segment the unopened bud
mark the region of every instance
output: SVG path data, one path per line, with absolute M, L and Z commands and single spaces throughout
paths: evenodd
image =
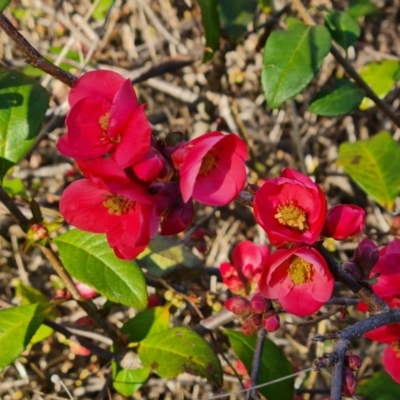
M 275 311 L 271 310 L 263 314 L 262 319 L 262 326 L 269 332 L 273 332 L 279 329 L 280 327 L 280 320 L 279 316 Z
M 261 314 L 268 310 L 270 306 L 270 302 L 260 293 L 256 293 L 252 298 L 250 301 L 252 312 L 256 314 Z
M 36 224 L 32 224 L 30 228 L 30 233 L 29 231 L 28 236 L 31 235 L 30 239 L 31 238 L 34 241 L 39 241 L 44 239 L 48 237 L 48 232 L 47 228 L 42 224 L 44 223 L 34 223 Z
M 242 330 L 243 334 L 247 335 L 251 335 L 255 333 L 257 330 L 249 319 L 245 319 L 242 323 Z
M 246 319 L 249 319 L 251 324 L 252 324 L 255 329 L 257 330 L 262 327 L 262 316 L 259 314 L 252 314 Z
M 239 296 L 233 296 L 225 301 L 225 306 L 228 310 L 237 315 L 241 316 L 249 314 L 251 312 L 251 308 L 250 301 L 247 299 L 243 297 Z
M 353 276 L 354 279 L 359 280 L 363 278 L 360 269 L 357 264 L 353 261 L 352 260 L 348 260 L 343 263 L 343 267 L 349 274 Z
M 345 357 L 345 363 L 351 370 L 356 371 L 361 367 L 361 360 L 358 356 L 351 353 L 347 353 Z
M 75 285 L 79 293 L 82 297 L 86 299 L 90 299 L 96 296 L 97 295 L 97 291 L 91 287 L 81 282 L 77 282 Z
M 379 259 L 379 251 L 377 245 L 369 239 L 363 239 L 358 245 L 354 253 L 354 260 L 360 267 L 364 269 L 368 272 L 375 266 Z
M 356 387 L 356 380 L 354 376 L 353 371 L 348 367 L 344 367 L 342 381 L 342 394 L 347 397 L 353 397 Z

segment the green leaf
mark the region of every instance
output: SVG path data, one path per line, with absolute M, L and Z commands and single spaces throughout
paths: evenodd
M 115 0 L 100 0 L 93 12 L 92 15 L 95 20 L 101 20 L 105 18 L 114 1 Z M 94 2 L 91 0 L 92 4 Z
M 303 90 L 311 81 L 316 74 L 323 61 L 324 57 L 328 54 L 331 46 L 330 35 L 328 30 L 323 26 L 308 26 L 298 23 L 290 24 L 287 31 L 276 31 L 271 34 L 268 39 L 264 51 L 264 66 L 261 79 L 266 100 L 270 108 L 277 108 L 286 100 L 293 97 Z
M 76 228 L 59 236 L 55 240 L 64 266 L 70 274 L 80 281 L 94 288 L 109 300 L 139 309 L 144 309 L 147 305 L 147 289 L 143 274 L 138 265 L 133 261 L 128 261 L 117 258 L 107 242 L 105 235 L 100 235 L 81 231 Z
M 280 348 L 274 344 L 271 340 L 265 339 L 262 356 L 259 376 L 257 384 L 265 383 L 293 374 L 293 367 L 285 357 Z M 255 335 L 251 336 L 247 336 L 240 332 L 235 331 L 225 330 L 224 332 L 228 337 L 231 345 L 235 353 L 245 366 L 249 374 L 251 373 L 251 367 L 257 339 Z M 258 389 L 262 395 L 272 400 L 278 399 L 281 400 L 292 400 L 294 395 L 294 377 L 290 378 Z
M 1 12 L 7 7 L 11 0 L 0 0 L 0 12 Z
M 334 90 L 330 91 L 324 89 L 320 91 L 312 101 L 308 110 L 318 115 L 327 116 L 337 116 L 347 114 L 358 108 L 364 98 L 365 92 L 358 87 L 354 82 L 343 79 L 339 79 L 334 82 Z
M 145 366 L 149 366 L 160 376 L 167 379 L 175 377 L 185 372 L 203 377 L 219 386 L 222 386 L 222 371 L 219 359 L 207 341 L 194 332 L 187 328 L 183 327 L 175 327 L 167 331 L 148 337 L 141 342 L 139 347 L 138 354 L 142 362 Z
M 205 34 L 206 43 L 206 47 L 204 51 L 203 63 L 208 61 L 212 59 L 214 52 L 219 48 L 220 28 L 220 24 L 218 11 L 217 0 L 197 0 L 201 10 L 202 20 L 202 24 Z
M 2 186 L 9 194 L 13 196 L 17 195 L 26 196 L 26 193 L 24 185 L 21 179 L 17 178 L 11 178 L 7 175 L 3 178 Z
M 398 70 L 400 65 L 399 61 L 393 60 L 384 60 L 379 63 L 377 62 L 371 63 L 367 65 L 360 71 L 360 75 L 371 88 L 379 98 L 383 99 L 395 86 L 395 81 L 394 77 Z M 368 98 L 364 98 L 364 99 L 359 109 L 365 110 L 376 105 L 372 100 Z
M 325 18 L 325 24 L 329 30 L 333 38 L 340 46 L 346 50 L 359 38 L 361 31 L 359 26 L 355 20 L 345 12 L 331 9 L 328 13 Z
M 145 367 L 134 370 L 122 369 L 117 372 L 113 378 L 113 386 L 116 391 L 122 395 L 128 397 L 135 393 L 147 380 L 149 376 L 151 371 L 151 367 Z
M 399 67 L 396 71 L 393 76 L 394 81 L 397 82 L 400 80 L 400 65 Z
M 372 377 L 362 381 L 357 385 L 357 393 L 361 394 L 365 396 L 370 400 L 398 400 L 400 397 L 400 385 L 395 382 L 389 375 L 386 371 L 381 371 L 374 374 Z
M 0 369 L 10 364 L 20 356 L 45 318 L 46 312 L 46 307 L 40 304 L 33 304 L 29 305 L 0 310 L 0 348 L 2 349 L 0 353 Z
M 366 16 L 371 15 L 379 16 L 381 14 L 381 10 L 370 0 L 349 0 L 349 4 L 348 13 L 352 18 L 356 19 L 362 16 Z
M 155 277 L 160 277 L 164 279 L 175 280 L 182 281 L 182 280 L 195 278 L 204 273 L 204 269 L 202 261 L 194 255 L 190 249 L 177 243 L 171 238 L 163 236 L 156 236 L 150 243 L 149 247 L 137 257 L 136 262 L 151 275 Z
M 246 33 L 247 27 L 254 17 L 258 4 L 257 0 L 217 0 L 219 13 L 221 22 L 225 27 L 226 34 L 230 42 L 234 44 Z
M 366 140 L 358 141 L 354 143 L 343 143 L 339 148 L 339 156 L 337 162 L 338 165 L 343 166 L 346 173 L 369 195 L 377 202 L 383 206 L 391 210 L 394 202 L 400 191 L 400 151 L 397 143 L 388 132 L 383 131 Z
M 154 307 L 143 311 L 139 313 L 134 317 L 126 322 L 122 327 L 121 332 L 129 335 L 129 342 L 139 342 L 150 336 L 160 333 L 169 329 L 170 317 L 169 306 L 164 307 Z
M 46 90 L 34 80 L 16 71 L 4 72 L 0 74 L 0 180 L 0 184 L 8 170 L 20 160 L 35 142 L 36 137 L 40 130 L 48 106 L 49 100 Z

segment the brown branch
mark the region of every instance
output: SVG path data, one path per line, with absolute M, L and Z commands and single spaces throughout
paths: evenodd
M 336 45 L 333 43 L 330 51 L 336 60 L 343 68 L 349 77 L 351 77 L 361 89 L 365 91 L 367 97 L 371 99 L 375 104 L 380 111 L 384 114 L 398 127 L 400 127 L 400 119 L 396 113 L 382 100 L 381 100 L 369 86 L 361 77 L 349 62 L 341 55 L 340 51 Z M 300 0 L 293 0 L 293 4 L 296 9 L 305 23 L 312 26 L 316 24 Z
M 78 78 L 60 68 L 55 65 L 41 56 L 39 53 L 18 31 L 4 15 L 3 13 L 0 13 L 0 27 L 10 38 L 17 46 L 20 51 L 24 54 L 27 63 L 33 67 L 41 70 L 59 80 L 71 88 Z
M 261 363 L 262 355 L 266 336 L 266 332 L 265 328 L 261 328 L 257 333 L 257 339 L 252 362 L 251 379 L 251 383 L 250 388 L 257 386 Z M 254 399 L 254 397 L 259 398 L 255 390 L 249 390 L 246 395 L 246 400 Z
M 237 202 L 248 206 L 253 207 L 254 197 L 254 195 L 246 191 L 241 191 L 235 199 Z
M 0 200 L 10 212 L 13 217 L 17 220 L 20 225 L 22 225 L 23 229 L 26 233 L 29 227 L 29 220 L 22 212 L 14 201 L 3 188 L 3 187 L 0 186 Z

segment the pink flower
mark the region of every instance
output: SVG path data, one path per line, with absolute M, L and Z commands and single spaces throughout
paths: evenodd
M 281 174 L 279 178 L 270 179 L 256 192 L 254 200 L 254 212 L 256 220 L 267 233 L 271 243 L 276 246 L 281 246 L 288 243 L 302 243 L 313 244 L 318 238 L 322 230 L 325 219 L 327 206 L 325 197 L 319 186 L 306 176 L 287 167 Z
M 232 261 L 233 265 L 229 263 L 222 263 L 220 266 L 220 272 L 224 282 L 233 293 L 242 294 L 249 294 L 257 285 L 263 269 L 265 268 L 270 252 L 267 246 L 255 244 L 249 241 L 242 241 L 234 248 L 232 255 Z
M 237 135 L 233 134 L 224 135 L 220 132 L 209 132 L 182 145 L 172 153 L 172 158 L 175 168 L 180 172 L 180 187 L 183 199 L 186 203 L 190 197 L 202 203 L 215 206 L 225 205 L 232 201 L 243 188 L 246 181 L 246 171 L 245 162 L 248 156 L 247 148 L 244 143 Z
M 58 150 L 64 155 L 78 159 L 87 159 L 100 157 L 108 153 L 123 169 L 141 160 L 150 149 L 151 129 L 144 112 L 144 106 L 139 106 L 135 92 L 129 79 L 125 79 L 120 75 L 111 71 L 100 70 L 86 73 L 78 80 L 70 92 L 68 98 L 71 109 L 68 114 L 66 121 L 68 132 L 59 139 L 57 146 Z
M 91 287 L 81 282 L 76 282 L 75 285 L 79 293 L 82 297 L 86 299 L 90 299 L 96 296 L 97 296 L 97 291 Z
M 290 313 L 299 316 L 306 316 L 315 313 L 331 296 L 334 286 L 334 280 L 323 257 L 313 248 L 306 246 L 294 247 L 288 250 L 283 249 L 279 250 L 272 254 L 268 260 L 267 267 L 264 269 L 259 282 L 259 290 L 267 299 L 278 299 L 283 309 Z
M 350 236 L 355 236 L 362 232 L 365 226 L 365 212 L 362 208 L 355 205 L 344 205 L 340 204 L 333 207 L 329 210 L 326 219 L 322 234 L 327 237 L 331 237 L 337 240 L 343 240 Z
M 105 184 L 100 181 L 96 182 L 86 179 L 82 179 L 74 182 L 64 190 L 60 203 L 60 211 L 67 222 L 80 229 L 94 233 L 105 233 L 109 244 L 119 258 L 132 260 L 147 247 L 150 239 L 150 215 L 149 206 L 142 204 L 122 195 L 110 191 Z
M 388 373 L 396 383 L 400 384 L 400 339 L 395 340 L 390 346 L 386 347 L 383 354 L 383 363 L 385 368 Z

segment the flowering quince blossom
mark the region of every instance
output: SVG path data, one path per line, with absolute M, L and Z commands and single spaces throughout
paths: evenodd
M 216 206 L 225 205 L 232 201 L 244 187 L 246 180 L 246 171 L 245 162 L 248 156 L 248 152 L 245 143 L 235 134 L 225 134 L 216 131 L 207 133 L 188 142 L 178 147 L 172 154 L 172 158 L 175 168 L 179 170 L 180 178 L 180 187 L 183 199 L 186 203 L 191 197 L 200 202 L 209 205 Z
M 267 263 L 267 267 L 263 271 L 259 283 L 259 290 L 267 299 L 278 299 L 283 309 L 290 313 L 299 316 L 308 316 L 319 310 L 322 305 L 330 298 L 334 287 L 334 279 L 330 272 L 324 259 L 315 249 L 308 246 L 299 246 L 287 250 L 285 249 L 278 250 L 270 256 Z
M 232 258 L 233 265 L 226 262 L 220 264 L 220 271 L 223 281 L 233 293 L 240 294 L 248 294 L 254 291 L 260 278 L 262 270 L 266 267 L 270 252 L 267 246 L 255 244 L 249 241 L 242 241 L 233 249 Z
M 331 237 L 337 240 L 343 240 L 350 236 L 358 235 L 364 229 L 365 223 L 365 212 L 362 208 L 355 205 L 346 205 L 340 204 L 329 209 L 326 219 L 322 234 L 327 237 Z
M 288 243 L 303 243 L 312 244 L 318 239 L 324 225 L 327 209 L 327 205 L 325 197 L 320 187 L 309 178 L 303 174 L 286 167 L 278 178 L 267 180 L 262 187 L 257 190 L 254 199 L 254 213 L 256 220 L 267 233 L 271 244 L 279 247 Z
M 144 105 L 139 106 L 137 97 L 130 81 L 115 72 L 102 70 L 88 72 L 78 79 L 69 94 L 68 99 L 71 108 L 66 119 L 67 133 L 60 138 L 57 144 L 58 150 L 64 155 L 78 159 L 87 159 L 100 157 L 108 153 L 123 168 L 128 167 L 142 159 L 150 149 L 151 128 L 144 112 Z

